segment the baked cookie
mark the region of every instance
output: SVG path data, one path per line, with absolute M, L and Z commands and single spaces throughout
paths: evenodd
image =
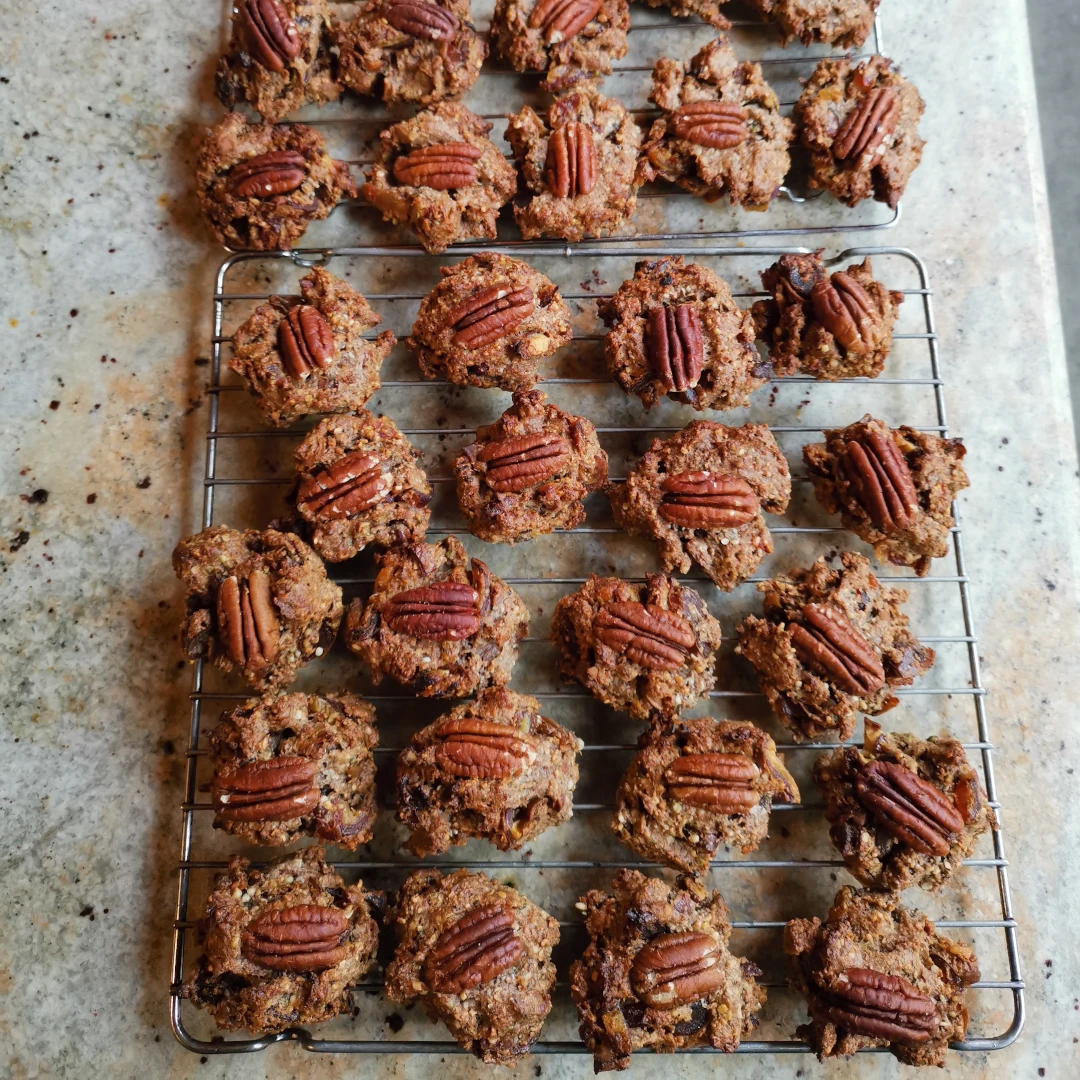
M 239 0 L 232 14 L 232 37 L 229 54 L 221 58 L 216 71 L 215 86 L 218 99 L 231 111 L 238 101 L 248 101 L 266 122 L 276 123 L 303 105 L 336 100 L 342 94 L 342 85 L 333 77 L 330 55 L 324 35 L 332 20 L 327 0 Z
M 322 847 L 313 846 L 271 861 L 263 870 L 251 868 L 247 859 L 234 856 L 208 899 L 205 950 L 192 977 L 182 988 L 182 996 L 212 1014 L 219 1028 L 265 1034 L 328 1020 L 351 1009 L 350 989 L 373 966 L 378 944 L 378 927 L 373 915 L 382 909 L 383 893 L 365 889 L 361 881 L 348 886 L 325 861 Z
M 793 109 L 803 144 L 811 153 L 810 187 L 828 189 L 836 198 L 852 207 L 870 196 L 894 209 L 920 160 L 925 142 L 918 136 L 918 123 L 925 106 L 915 86 L 892 69 L 892 60 L 875 55 L 855 66 L 848 58 L 821 60 Z
M 592 575 L 578 591 L 559 599 L 552 617 L 551 638 L 560 652 L 559 669 L 565 680 L 577 680 L 602 702 L 639 720 L 671 719 L 684 708 L 690 708 L 715 685 L 715 654 L 721 642 L 720 626 L 697 593 L 662 574 L 648 575 L 644 584 Z
M 957 739 L 933 737 L 925 740 L 903 733 L 883 734 L 879 724 L 866 719 L 863 747 L 844 747 L 819 757 L 814 766 L 814 780 L 823 794 L 831 838 L 850 872 L 867 888 L 899 893 L 913 885 L 936 892 L 972 853 L 979 837 L 997 824 L 975 769 L 969 762 L 961 743 Z
M 538 1037 L 551 1007 L 550 991 L 557 973 L 550 952 L 560 938 L 558 922 L 516 890 L 478 873 L 461 870 L 445 877 L 434 869 L 416 871 L 406 880 L 385 922 L 395 927 L 398 944 L 394 958 L 386 970 L 385 989 L 390 1000 L 407 1005 L 419 999 L 430 1017 L 444 1021 L 457 1043 L 488 1063 L 510 1065 L 524 1056 Z
M 311 545 L 326 561 L 339 562 L 355 556 L 369 544 L 384 548 L 423 541 L 429 521 L 432 489 L 419 462 L 421 457 L 390 418 L 360 410 L 357 415 L 336 415 L 322 419 L 293 453 L 299 475 L 295 501 L 297 512 L 309 528 Z
M 720 589 L 729 590 L 751 574 L 774 547 L 762 511 L 780 515 L 787 507 L 792 489 L 787 462 L 766 425 L 748 424 L 737 428 L 699 419 L 666 440 L 657 439 L 630 472 L 624 484 L 609 483 L 606 488 L 616 525 L 630 534 L 648 537 L 656 542 L 664 571 L 685 574 L 696 562 Z
M 328 579 L 321 559 L 297 536 L 271 529 L 237 531 L 219 524 L 181 540 L 172 554 L 173 569 L 185 587 L 187 612 L 181 627 L 181 644 L 188 659 L 207 658 L 227 672 L 237 668 L 249 684 L 259 690 L 285 687 L 295 678 L 298 668 L 328 651 L 334 641 L 342 615 L 341 588 Z
M 285 846 L 306 834 L 352 850 L 370 841 L 376 813 L 374 749 L 378 743 L 374 708 L 350 693 L 324 697 L 299 693 L 280 695 L 270 693 L 224 713 L 218 725 L 208 735 L 213 770 L 212 795 L 215 811 L 214 826 L 255 844 Z
M 908 618 L 899 608 L 908 598 L 908 591 L 881 584 L 870 571 L 870 562 L 863 556 L 848 551 L 841 554 L 842 570 L 832 570 L 822 556 L 808 569 L 797 569 L 756 586 L 764 595 L 764 618 L 750 615 L 739 625 L 737 651 L 757 669 L 761 688 L 779 719 L 799 742 L 833 732 L 841 742 L 852 735 L 857 712 L 878 715 L 898 704 L 891 688 L 910 684 L 934 664 L 934 650 L 921 644 L 908 630 Z
M 562 91 L 580 80 L 601 77 L 612 72 L 612 61 L 626 56 L 630 16 L 628 0 L 496 0 L 490 34 L 495 51 L 517 71 L 537 71 L 546 73 L 540 88 L 553 92 Z
M 465 697 L 488 687 L 508 684 L 518 654 L 517 644 L 527 631 L 528 613 L 520 597 L 478 559 L 470 560 L 459 540 L 451 536 L 434 545 L 420 543 L 396 548 L 375 556 L 380 568 L 368 601 L 353 600 L 348 610 L 344 643 L 364 661 L 375 686 L 387 676 L 423 697 Z
M 541 715 L 538 700 L 501 687 L 483 690 L 475 700 L 461 704 L 413 736 L 399 756 L 396 769 L 397 819 L 410 827 L 409 850 L 419 857 L 441 853 L 476 836 L 492 842 L 502 851 L 519 849 L 548 828 L 571 818 L 573 793 L 578 777 L 577 757 L 584 743 L 564 727 Z
M 322 134 L 303 124 L 249 123 L 244 115 L 231 111 L 208 134 L 199 151 L 196 173 L 197 202 L 207 223 L 220 243 L 235 249 L 273 250 L 289 248 L 303 235 L 311 221 L 326 219 L 343 197 L 356 198 L 357 188 L 346 163 L 329 157 Z
M 324 269 L 314 268 L 300 281 L 301 301 L 276 296 L 258 307 L 233 336 L 230 368 L 241 377 L 268 423 L 281 428 L 310 413 L 358 412 L 380 386 L 380 366 L 398 340 L 389 329 L 370 340 L 363 335 L 381 321 L 363 296 Z
M 454 461 L 459 505 L 473 535 L 492 543 L 513 543 L 561 529 L 572 529 L 585 519 L 584 498 L 604 485 L 607 474 L 607 455 L 600 447 L 593 424 L 585 418 L 565 413 L 549 402 L 540 390 L 514 393 L 513 403 L 495 423 L 478 428 L 476 442 L 465 447 Z
M 582 958 L 570 966 L 571 994 L 579 1012 L 581 1038 L 594 1055 L 594 1072 L 627 1069 L 632 1051 L 643 1048 L 665 1053 L 705 1044 L 730 1053 L 757 1027 L 756 1015 L 766 998 L 765 992 L 754 980 L 763 973 L 752 962 L 732 955 L 727 948 L 731 930 L 728 908 L 718 891 L 710 892 L 692 878 L 679 877 L 673 885 L 624 868 L 612 882 L 612 895 L 593 889 L 576 905 L 585 912 L 590 942 Z
M 779 99 L 765 81 L 759 63 L 738 61 L 725 35 L 705 45 L 688 63 L 662 57 L 654 67 L 650 98 L 665 114 L 653 122 L 641 158 L 640 175 L 642 182 L 662 178 L 712 202 L 726 194 L 732 203 L 751 208 L 765 208 L 777 194 L 791 165 L 788 147 L 795 134 L 794 124 L 780 113 Z
M 840 513 L 843 525 L 872 546 L 878 561 L 911 566 L 920 577 L 928 572 L 932 559 L 947 555 L 953 519 L 951 505 L 957 493 L 970 485 L 961 463 L 967 451 L 960 439 L 945 439 L 903 425 L 895 430 L 868 415 L 844 429 L 824 431 L 826 443 L 804 446 L 803 457 L 812 478 L 817 499 L 829 513 Z
M 628 393 L 637 395 L 649 409 L 666 395 L 699 410 L 736 408 L 748 405 L 750 393 L 763 385 L 772 371 L 757 354 L 752 316 L 737 306 L 726 283 L 708 268 L 698 264 L 685 264 L 681 255 L 636 263 L 634 278 L 623 283 L 611 297 L 597 299 L 597 311 L 609 330 L 603 343 L 609 375 Z
M 618 786 L 612 830 L 633 852 L 687 874 L 704 875 L 721 845 L 730 845 L 746 853 L 753 852 L 767 835 L 772 802 L 799 803 L 800 793 L 771 737 L 752 724 L 703 717 L 676 721 L 649 727 L 639 740 L 639 749 Z
M 812 1022 L 796 1032 L 808 1042 L 820 1060 L 853 1054 L 862 1049 L 885 1046 L 902 1063 L 918 1066 L 944 1066 L 949 1041 L 963 1040 L 969 1016 L 964 1000 L 964 990 L 980 978 L 976 955 L 967 945 L 939 934 L 932 920 L 901 905 L 897 897 L 886 893 L 867 893 L 845 886 L 838 892 L 826 921 L 801 919 L 789 920 L 784 930 L 784 950 L 793 961 L 792 986 L 806 997 Z
M 423 105 L 460 97 L 475 83 L 488 50 L 471 23 L 470 0 L 369 0 L 350 22 L 336 26 L 332 37 L 338 53 L 338 74 L 343 84 L 360 94 L 381 96 L 384 102 L 408 102 Z
M 384 220 L 410 228 L 430 253 L 439 253 L 458 240 L 497 237 L 496 223 L 501 207 L 512 198 L 517 188 L 516 172 L 487 136 L 492 126 L 460 104 L 444 101 L 382 132 L 377 157 L 361 190 L 364 198 L 382 213 Z
M 831 44 L 841 48 L 858 48 L 865 42 L 872 28 L 880 0 L 749 0 L 765 19 L 778 25 L 785 46 L 797 38 L 806 46 L 816 43 Z
M 528 390 L 539 380 L 538 361 L 558 350 L 572 338 L 569 310 L 552 281 L 522 262 L 504 255 L 484 251 L 453 266 L 439 268 L 443 279 L 421 303 L 407 344 L 416 356 L 424 378 L 444 377 L 455 384 L 516 391 Z
M 555 99 L 543 120 L 529 105 L 510 117 L 506 134 L 530 198 L 514 203 L 514 216 L 524 238 L 557 237 L 577 242 L 585 237 L 597 237 L 613 231 L 630 218 L 636 208 L 636 192 L 642 181 L 636 175 L 642 137 L 641 129 L 619 101 L 602 96 L 592 84 L 586 84 Z
M 786 254 L 760 275 L 771 299 L 756 302 L 752 309 L 758 340 L 766 343 L 775 373 L 782 376 L 803 373 L 824 380 L 880 376 L 892 345 L 892 331 L 904 293 L 891 291 L 874 279 L 870 257 L 830 275 L 822 263 L 819 251 L 808 255 Z
M 723 30 L 730 28 L 731 24 L 721 13 L 720 8 L 728 0 L 643 0 L 650 8 L 668 8 L 676 17 L 689 18 L 696 16 L 716 29 Z

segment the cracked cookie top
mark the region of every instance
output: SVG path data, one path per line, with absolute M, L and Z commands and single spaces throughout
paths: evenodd
M 873 27 L 875 15 L 881 0 L 750 0 L 751 5 L 758 10 L 766 20 L 775 23 L 779 28 L 784 46 L 797 38 L 806 46 L 816 43 L 830 44 L 843 48 L 858 48 L 864 43 Z

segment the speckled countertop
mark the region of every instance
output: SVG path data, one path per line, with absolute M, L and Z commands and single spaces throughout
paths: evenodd
M 253 1057 L 201 1061 L 173 1042 L 167 1019 L 169 951 L 189 677 L 175 642 L 181 600 L 168 563 L 172 546 L 198 523 L 211 288 L 218 257 L 197 220 L 189 188 L 194 145 L 203 126 L 221 112 L 210 96 L 223 12 L 215 4 L 8 5 L 0 51 L 0 211 L 5 269 L 0 297 L 0 416 L 5 437 L 0 471 L 0 1076 L 374 1076 L 476 1075 L 470 1060 L 317 1058 L 287 1046 Z M 1080 750 L 1072 686 L 1078 670 L 1077 557 L 1078 487 L 1023 0 L 884 0 L 889 46 L 930 104 L 922 130 L 930 142 L 896 230 L 867 239 L 910 246 L 925 256 L 934 282 L 952 425 L 966 439 L 972 487 L 963 499 L 991 707 L 1030 1010 L 1027 1030 L 1015 1045 L 995 1056 L 951 1055 L 947 1075 L 1067 1078 L 1080 1073 L 1080 952 L 1074 928 L 1080 914 L 1079 801 L 1073 795 Z M 901 1070 L 889 1057 L 865 1057 L 823 1068 L 810 1059 L 637 1059 L 633 1075 L 702 1077 L 719 1068 L 731 1076 L 895 1076 Z M 517 1075 L 586 1076 L 587 1058 L 540 1058 L 518 1068 Z

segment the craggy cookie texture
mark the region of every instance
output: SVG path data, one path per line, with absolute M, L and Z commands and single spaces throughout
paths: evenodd
M 791 485 L 787 462 L 766 425 L 750 424 L 737 428 L 699 419 L 665 441 L 657 439 L 630 472 L 625 483 L 607 485 L 615 523 L 630 534 L 647 536 L 657 543 L 664 571 L 685 574 L 695 561 L 720 589 L 729 590 L 752 573 L 774 546 L 762 512 L 783 513 L 790 499 Z
M 449 536 L 436 545 L 420 543 L 393 549 L 376 557 L 380 567 L 369 600 L 354 599 L 349 607 L 345 632 L 345 644 L 364 661 L 376 686 L 387 676 L 424 697 L 463 697 L 488 687 L 508 684 L 517 655 L 517 644 L 527 631 L 528 613 L 519 596 L 479 560 L 469 558 L 459 540 Z
M 873 546 L 878 561 L 912 566 L 920 577 L 928 572 L 932 559 L 945 556 L 949 549 L 950 531 L 954 523 L 951 506 L 957 493 L 970 485 L 961 463 L 967 451 L 960 439 L 945 439 L 903 425 L 895 430 L 868 415 L 847 428 L 825 431 L 825 443 L 805 446 L 803 453 L 819 501 L 830 514 L 839 512 L 844 526 Z
M 549 236 L 575 241 L 613 231 L 633 215 L 640 178 L 636 175 L 642 131 L 620 101 L 602 96 L 589 84 L 558 97 L 548 110 L 546 122 L 528 105 L 510 118 L 506 133 L 530 197 L 523 203 L 514 205 L 514 217 L 525 239 Z
M 492 20 L 491 39 L 495 49 L 516 71 L 546 71 L 540 88 L 554 92 L 563 90 L 580 80 L 610 74 L 612 62 L 626 55 L 630 16 L 627 0 L 497 0 Z
M 654 69 L 650 99 L 663 110 L 664 116 L 653 122 L 642 156 L 641 180 L 665 179 L 711 201 L 727 194 L 732 203 L 748 207 L 765 207 L 776 195 L 790 167 L 788 147 L 796 131 L 791 121 L 780 114 L 779 100 L 764 79 L 759 64 L 738 61 L 725 36 L 705 45 L 687 64 L 666 57 L 659 60 Z
M 385 102 L 410 102 L 425 105 L 461 96 L 475 83 L 488 48 L 472 26 L 469 0 L 369 0 L 349 23 L 336 27 L 333 40 L 338 52 L 338 75 L 344 85 L 363 95 L 381 95 Z
M 323 418 L 293 453 L 299 475 L 295 498 L 296 510 L 309 529 L 312 547 L 327 561 L 338 562 L 355 556 L 369 544 L 384 548 L 423 541 L 430 517 L 431 487 L 419 462 L 420 457 L 390 418 L 362 410 L 356 415 L 340 415 Z
M 864 43 L 872 28 L 880 0 L 750 0 L 751 4 L 768 20 L 777 23 L 785 46 L 797 37 L 805 46 L 818 42 L 843 47 L 859 47 Z
M 200 148 L 196 173 L 197 200 L 205 219 L 218 240 L 231 248 L 263 250 L 287 249 L 303 235 L 311 221 L 326 219 L 342 197 L 356 197 L 357 188 L 346 163 L 329 158 L 322 135 L 307 125 L 250 124 L 242 114 L 230 112 L 211 130 Z
M 341 588 L 328 580 L 323 563 L 313 551 L 296 536 L 270 529 L 237 531 L 224 526 L 214 526 L 180 541 L 173 553 L 173 566 L 187 593 L 187 613 L 181 628 L 181 644 L 189 660 L 205 657 L 227 672 L 237 668 L 250 684 L 260 690 L 286 686 L 294 679 L 299 667 L 326 652 L 334 642 L 342 615 Z
M 637 263 L 633 279 L 623 283 L 613 296 L 597 300 L 597 310 L 609 330 L 603 343 L 609 375 L 628 393 L 637 395 L 649 409 L 666 395 L 700 410 L 737 408 L 748 404 L 750 393 L 762 385 L 772 370 L 762 363 L 757 351 L 752 316 L 738 308 L 726 283 L 708 268 L 697 264 L 684 264 L 682 255 Z
M 582 958 L 570 966 L 571 993 L 580 1016 L 580 1037 L 593 1054 L 595 1072 L 627 1069 L 632 1051 L 646 1047 L 664 1053 L 705 1044 L 730 1053 L 757 1027 L 756 1015 L 767 996 L 754 980 L 763 973 L 752 963 L 729 953 L 730 924 L 728 908 L 719 892 L 710 892 L 691 878 L 678 878 L 674 886 L 625 868 L 614 878 L 611 895 L 593 889 L 576 905 L 585 912 L 590 942 Z
M 995 815 L 959 740 L 935 737 L 924 740 L 903 732 L 883 734 L 879 725 L 867 719 L 863 747 L 845 747 L 819 757 L 814 766 L 814 779 L 823 794 L 831 837 L 851 873 L 868 888 L 899 893 L 912 885 L 937 891 L 974 851 L 978 837 L 996 825 Z
M 550 952 L 559 939 L 558 922 L 512 887 L 496 882 L 482 874 L 461 870 L 443 878 L 437 870 L 420 870 L 408 877 L 385 921 L 396 929 L 398 944 L 394 958 L 386 970 L 385 989 L 391 1001 L 407 1004 L 419 999 L 429 1015 L 444 1022 L 457 1042 L 487 1063 L 511 1065 L 524 1056 L 538 1036 L 551 1007 L 550 991 L 557 973 Z
M 380 386 L 380 366 L 397 341 L 389 329 L 370 340 L 363 335 L 381 321 L 362 295 L 324 269 L 315 268 L 300 281 L 301 302 L 275 296 L 260 306 L 234 334 L 230 368 L 241 377 L 267 421 L 275 426 L 286 426 L 311 413 L 357 412 Z
M 715 685 L 715 654 L 721 642 L 721 628 L 697 593 L 662 574 L 648 575 L 644 584 L 592 575 L 578 591 L 559 599 L 552 618 L 551 638 L 560 651 L 559 669 L 564 678 L 579 681 L 599 700 L 640 720 L 669 719 L 692 705 Z
M 650 727 L 639 739 L 639 749 L 618 786 L 612 830 L 635 853 L 685 873 L 703 875 L 722 844 L 732 846 L 748 854 L 767 836 L 772 802 L 799 803 L 800 793 L 771 737 L 752 724 L 701 717 Z
M 213 767 L 212 797 L 215 808 L 215 826 L 255 844 L 285 846 L 305 834 L 351 849 L 370 841 L 376 813 L 374 749 L 378 742 L 374 708 L 351 694 L 320 696 L 294 693 L 253 699 L 228 712 L 208 735 Z
M 414 232 L 428 251 L 437 254 L 459 239 L 496 238 L 496 222 L 501 207 L 514 195 L 518 184 L 515 171 L 487 136 L 492 126 L 460 104 L 445 101 L 381 132 L 379 153 L 362 189 L 363 197 L 378 209 L 389 222 L 405 225 Z
M 219 1028 L 262 1034 L 327 1020 L 351 1010 L 350 988 L 373 966 L 378 944 L 378 927 L 372 915 L 382 907 L 383 894 L 364 889 L 362 882 L 348 886 L 323 859 L 323 848 L 316 846 L 274 860 L 263 870 L 252 869 L 245 858 L 232 857 L 228 872 L 219 877 L 208 901 L 205 951 L 190 981 L 181 989 L 184 997 L 212 1014 Z
M 607 455 L 600 447 L 593 424 L 585 418 L 565 413 L 549 402 L 540 390 L 514 393 L 512 406 L 494 423 L 478 429 L 476 442 L 465 447 L 454 462 L 459 505 L 472 533 L 485 541 L 511 543 L 578 525 L 585 517 L 583 499 L 603 486 L 607 473 Z
M 890 688 L 910 684 L 934 664 L 934 650 L 921 644 L 908 629 L 908 617 L 899 610 L 909 592 L 881 584 L 871 572 L 868 559 L 846 551 L 841 556 L 843 570 L 832 570 L 822 556 L 808 569 L 797 569 L 757 586 L 764 595 L 764 618 L 750 615 L 739 625 L 737 651 L 758 669 L 760 685 L 777 716 L 799 741 L 834 732 L 841 741 L 852 736 L 857 711 L 877 715 L 898 704 Z
M 444 377 L 456 384 L 517 391 L 530 389 L 538 380 L 538 361 L 554 352 L 572 339 L 569 310 L 552 282 L 526 264 L 508 256 L 486 252 L 468 258 L 457 265 L 439 268 L 443 279 L 421 303 L 411 336 L 405 341 L 416 356 L 425 379 Z
M 903 296 L 874 280 L 869 256 L 845 270 L 829 274 L 817 252 L 809 255 L 785 254 L 760 276 L 772 299 L 757 301 L 752 308 L 758 338 L 768 345 L 770 359 L 777 375 L 808 374 L 825 381 L 854 377 L 876 377 L 881 373 L 892 346 L 892 331 Z
M 486 839 L 502 850 L 518 849 L 547 829 L 571 818 L 573 793 L 578 777 L 576 758 L 584 743 L 569 731 L 540 714 L 538 700 L 500 687 L 483 691 L 475 700 L 458 706 L 413 736 L 398 758 L 396 772 L 397 818 L 410 828 L 409 849 L 418 857 L 439 853 L 475 837 Z
M 331 57 L 323 37 L 332 20 L 327 0 L 239 0 L 232 15 L 232 39 L 230 53 L 221 58 L 216 73 L 216 94 L 230 111 L 239 99 L 248 101 L 266 121 L 275 123 L 305 104 L 336 100 L 343 90 L 331 72 Z
M 721 6 L 728 0 L 643 0 L 650 7 L 655 8 L 666 7 L 677 17 L 689 18 L 695 16 L 708 23 L 718 30 L 726 30 L 732 25 L 721 13 Z
M 905 1065 L 944 1066 L 949 1042 L 963 1040 L 969 1020 L 963 991 L 980 977 L 975 953 L 966 945 L 937 933 L 933 921 L 900 905 L 897 897 L 883 893 L 864 893 L 846 886 L 838 892 L 826 921 L 799 919 L 789 921 L 784 932 L 784 950 L 793 960 L 792 986 L 806 997 L 812 1023 L 797 1029 L 821 1060 L 853 1054 L 862 1049 L 884 1046 Z
M 891 69 L 891 60 L 876 55 L 854 67 L 849 59 L 824 59 L 819 63 L 796 105 L 794 115 L 800 127 L 802 144 L 811 152 L 811 187 L 824 188 L 851 207 L 870 196 L 895 208 L 913 171 L 921 160 L 924 141 L 918 136 L 918 123 L 925 106 L 914 85 Z

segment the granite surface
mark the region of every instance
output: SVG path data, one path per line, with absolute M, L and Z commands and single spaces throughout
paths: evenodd
M 5 269 L 0 297 L 0 421 L 5 434 L 0 507 L 0 1075 L 14 1077 L 287 1076 L 473 1076 L 485 1070 L 467 1059 L 317 1057 L 288 1046 L 245 1057 L 199 1059 L 174 1042 L 168 1024 L 169 954 L 190 673 L 178 655 L 176 628 L 183 603 L 168 565 L 174 543 L 199 524 L 212 282 L 220 257 L 197 220 L 189 186 L 194 147 L 205 124 L 221 114 L 210 93 L 223 13 L 216 6 L 60 3 L 7 6 L 0 48 L 0 209 Z M 967 443 L 972 487 L 962 500 L 992 722 L 1029 1008 L 1028 1028 L 1014 1045 L 995 1055 L 950 1055 L 947 1076 L 1073 1078 L 1080 1070 L 1080 994 L 1078 802 L 1073 796 L 1080 746 L 1072 696 L 1078 666 L 1077 567 L 1080 498 L 1023 0 L 884 0 L 888 46 L 930 103 L 922 131 L 930 142 L 898 227 L 866 242 L 912 246 L 925 258 L 934 284 L 951 422 Z M 896 1076 L 902 1071 L 890 1057 L 818 1066 L 811 1058 L 635 1059 L 634 1076 L 705 1077 L 721 1067 L 730 1076 Z M 586 1057 L 544 1058 L 520 1065 L 517 1075 L 587 1075 Z

